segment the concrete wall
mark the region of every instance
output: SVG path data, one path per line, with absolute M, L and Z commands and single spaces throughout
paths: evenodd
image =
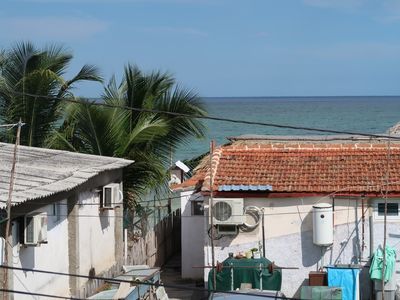
M 91 191 L 80 193 L 78 202 L 79 226 L 79 260 L 80 274 L 85 275 L 89 275 L 90 270 L 93 268 L 94 274 L 99 274 L 112 266 L 115 262 L 115 249 L 114 245 L 115 241 L 114 235 L 115 219 L 114 210 L 107 210 L 101 211 L 96 203 L 99 203 L 99 197 L 97 192 Z
M 282 291 L 288 296 L 299 296 L 300 287 L 308 277 L 308 273 L 330 264 L 365 264 L 368 260 L 370 252 L 369 245 L 369 215 L 373 215 L 373 208 L 367 208 L 368 204 L 373 207 L 375 199 L 370 199 L 366 205 L 365 223 L 362 222 L 361 200 L 356 198 L 336 198 L 334 204 L 334 244 L 328 248 L 319 247 L 313 244 L 312 235 L 312 205 L 320 202 L 332 203 L 332 198 L 310 197 L 311 198 L 263 199 L 249 198 L 245 199 L 245 206 L 254 205 L 264 209 L 266 241 L 266 257 L 274 262 L 279 266 L 296 267 L 300 270 L 283 270 Z M 229 252 L 237 253 L 247 251 L 262 244 L 261 225 L 252 232 L 241 232 L 235 237 L 226 236 L 219 240 L 215 240 L 216 260 L 221 261 L 227 258 Z M 400 235 L 396 234 L 400 229 L 400 219 L 388 221 L 388 245 L 400 247 Z M 382 221 L 374 219 L 374 251 L 382 242 L 383 236 Z M 363 278 L 363 295 L 368 298 L 370 289 L 367 268 L 363 268 L 361 277 Z M 211 253 L 210 240 L 206 238 L 204 253 L 204 264 L 211 265 Z M 205 282 L 208 277 L 208 270 L 204 270 Z M 205 229 L 203 233 L 207 238 L 207 233 Z
M 13 266 L 18 267 L 36 269 L 48 270 L 68 273 L 68 243 L 67 204 L 66 200 L 61 200 L 61 214 L 59 222 L 53 214 L 53 205 L 48 205 L 34 212 L 47 212 L 48 216 L 48 243 L 37 246 L 25 246 L 20 244 L 17 239 L 19 223 L 13 221 L 13 226 L 12 230 L 13 236 Z M 56 276 L 48 274 L 18 271 L 14 271 L 13 281 L 15 290 L 27 291 L 39 293 L 48 293 L 51 291 L 52 294 L 69 296 L 69 278 L 64 276 Z M 17 295 L 15 299 L 36 299 L 31 296 Z
M 112 182 L 118 182 L 122 175 L 122 170 L 117 170 L 104 173 L 83 188 L 65 195 L 65 199 L 60 200 L 55 196 L 53 201 L 61 203 L 60 220 L 53 215 L 53 204 L 46 205 L 51 199 L 32 201 L 22 214 L 37 212 L 47 212 L 48 220 L 48 243 L 35 246 L 26 246 L 19 242 L 19 227 L 23 225 L 16 218 L 13 222 L 12 232 L 13 240 L 13 265 L 17 267 L 47 270 L 58 272 L 88 275 L 100 275 L 104 274 L 111 277 L 117 274 L 120 270 L 123 258 L 122 221 L 122 201 L 116 210 L 100 210 L 97 188 Z M 16 290 L 65 296 L 86 295 L 90 293 L 102 283 L 91 280 L 47 274 L 18 271 L 14 271 L 10 285 Z M 14 299 L 36 299 L 35 297 L 19 295 Z
M 181 210 L 182 208 L 181 229 L 182 243 L 181 247 L 182 255 L 182 278 L 187 278 L 198 279 L 203 277 L 203 269 L 193 268 L 194 265 L 201 266 L 204 261 L 204 249 L 205 237 L 203 234 L 206 222 L 206 218 L 203 216 L 192 216 L 191 203 L 194 199 L 199 200 L 199 196 L 202 200 L 202 196 L 197 194 L 192 195 L 192 192 L 181 192 Z

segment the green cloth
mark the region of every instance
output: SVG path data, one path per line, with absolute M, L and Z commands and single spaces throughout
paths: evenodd
M 375 252 L 372 260 L 369 273 L 370 273 L 370 278 L 373 279 L 382 280 L 383 257 L 383 250 L 380 246 Z M 395 266 L 396 257 L 396 253 L 395 249 L 389 246 L 386 246 L 385 250 L 386 264 L 384 276 L 384 280 L 385 282 L 389 281 L 392 277 L 394 272 Z
M 300 299 L 310 300 L 342 300 L 342 289 L 339 287 L 316 286 L 315 286 L 302 286 L 301 289 L 301 295 Z
M 271 273 L 269 273 L 268 268 L 259 269 L 260 264 L 264 267 L 268 267 L 271 263 L 268 259 L 264 258 L 256 259 L 247 259 L 245 258 L 241 259 L 229 258 L 222 262 L 223 266 L 233 266 L 233 289 L 235 290 L 241 286 L 241 283 L 251 283 L 253 289 L 260 289 L 260 271 L 262 275 L 262 290 L 271 290 L 280 291 L 281 287 L 282 277 L 281 271 L 276 269 Z M 217 272 L 216 279 L 216 290 L 221 291 L 231 291 L 231 268 L 223 268 L 221 272 Z M 213 290 L 213 274 L 214 270 L 209 271 L 208 284 L 208 288 Z M 236 267 L 256 267 L 254 268 L 234 268 Z

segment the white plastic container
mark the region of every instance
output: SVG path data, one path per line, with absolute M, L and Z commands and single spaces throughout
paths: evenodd
M 313 206 L 313 244 L 320 246 L 328 246 L 333 244 L 333 209 L 331 204 L 324 203 L 320 203 Z

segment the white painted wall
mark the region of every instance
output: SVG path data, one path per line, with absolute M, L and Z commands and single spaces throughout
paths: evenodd
M 67 200 L 61 200 L 61 213 L 60 220 L 56 222 L 56 218 L 53 214 L 53 205 L 48 205 L 33 212 L 47 212 L 48 216 L 48 243 L 37 246 L 25 246 L 16 242 L 18 226 L 14 221 L 12 230 L 14 242 L 13 243 L 13 266 L 17 267 L 48 270 L 59 272 L 69 272 L 68 267 L 68 233 L 67 210 Z M 55 276 L 50 274 L 46 274 L 18 271 L 14 271 L 13 282 L 15 290 L 26 291 L 40 293 L 49 293 L 57 295 L 70 296 L 69 289 L 69 278 L 65 276 Z M 18 295 L 14 299 L 39 299 L 32 296 Z
M 181 212 L 182 216 L 181 220 L 182 252 L 182 278 L 186 278 L 199 279 L 203 277 L 203 270 L 198 268 L 192 268 L 196 265 L 199 266 L 203 264 L 204 260 L 204 247 L 205 237 L 203 234 L 206 222 L 204 216 L 192 216 L 191 207 L 191 202 L 195 199 L 204 198 L 198 194 L 192 194 L 192 191 L 186 191 L 181 193 Z
M 79 274 L 88 275 L 91 268 L 98 274 L 109 269 L 116 263 L 115 254 L 115 215 L 113 210 L 100 211 L 98 193 L 94 190 L 80 193 L 78 200 L 79 256 Z M 48 243 L 37 246 L 26 246 L 18 243 L 18 222 L 13 222 L 12 232 L 13 238 L 13 265 L 18 267 L 47 270 L 58 272 L 69 273 L 68 232 L 68 216 L 67 200 L 61 200 L 61 207 L 60 220 L 56 222 L 56 216 L 53 215 L 53 205 L 48 205 L 32 212 L 47 212 L 48 218 Z M 70 296 L 69 277 L 38 273 L 18 271 L 14 271 L 13 281 L 14 289 L 17 290 L 66 296 Z M 19 295 L 14 299 L 39 299 L 32 296 Z M 79 283 L 83 285 L 87 280 L 82 278 Z
M 89 275 L 90 268 L 94 268 L 96 275 L 109 269 L 116 263 L 115 256 L 115 237 L 114 233 L 115 227 L 115 214 L 113 210 L 100 210 L 98 205 L 99 201 L 99 194 L 95 191 L 88 191 L 80 194 L 78 202 L 79 212 L 78 224 L 79 232 L 79 272 L 83 275 Z M 82 279 L 80 284 L 84 284 L 86 280 Z
M 300 270 L 283 270 L 282 291 L 288 296 L 299 296 L 300 288 L 310 271 L 317 271 L 320 267 L 332 264 L 345 264 L 356 263 L 365 264 L 369 256 L 369 225 L 368 218 L 372 209 L 367 210 L 365 217 L 364 230 L 364 246 L 362 250 L 362 242 L 361 201 L 354 198 L 335 198 L 334 227 L 334 244 L 329 250 L 312 244 L 312 205 L 321 202 L 332 203 L 331 198 L 311 197 L 309 198 L 282 198 L 276 199 L 262 198 L 245 198 L 245 206 L 254 205 L 264 209 L 266 240 L 266 257 L 280 266 L 296 267 Z M 261 225 L 251 233 L 240 232 L 236 237 L 225 237 L 215 242 L 216 261 L 222 261 L 227 258 L 229 252 L 237 253 L 247 251 L 262 244 Z M 400 220 L 391 220 L 388 226 L 389 237 L 388 241 L 389 245 L 400 247 L 400 235 L 396 234 L 400 229 Z M 383 233 L 381 220 L 374 220 L 375 248 L 382 242 Z M 211 265 L 211 253 L 210 240 L 206 238 L 204 253 L 204 264 Z M 364 267 L 361 277 L 366 278 L 364 287 L 366 295 L 369 291 L 368 269 Z M 204 278 L 207 282 L 209 270 L 204 270 Z M 207 237 L 208 224 L 202 234 Z

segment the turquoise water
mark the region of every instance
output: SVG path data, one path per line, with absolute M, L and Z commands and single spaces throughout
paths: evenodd
M 215 116 L 233 119 L 284 124 L 296 126 L 315 127 L 327 129 L 373 133 L 383 133 L 390 127 L 400 121 L 400 96 L 398 97 L 282 97 L 272 98 L 268 97 L 246 98 L 203 98 L 210 116 Z M 317 134 L 319 133 L 285 129 L 281 129 L 261 126 L 237 124 L 207 120 L 205 123 L 208 129 L 207 136 L 204 140 L 194 140 L 180 149 L 175 155 L 174 160 L 191 158 L 208 151 L 210 140 L 215 139 L 218 145 L 227 142 L 226 137 L 247 134 L 297 135 L 306 134 Z

